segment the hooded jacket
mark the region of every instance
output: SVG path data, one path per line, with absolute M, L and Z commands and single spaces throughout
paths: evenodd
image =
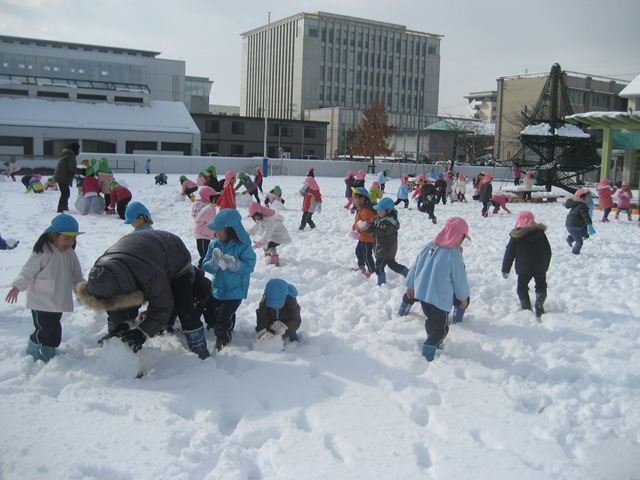
M 511 231 L 509 241 L 507 245 L 503 259 L 502 268 L 502 272 L 509 273 L 515 259 L 515 270 L 516 274 L 533 274 L 546 272 L 548 270 L 552 254 L 550 245 L 546 236 L 546 225 L 537 223 L 533 223 L 521 228 L 516 228 Z
M 113 311 L 138 306 L 144 302 L 148 302 L 147 315 L 138 327 L 148 335 L 153 336 L 165 328 L 169 321 L 174 308 L 174 299 L 170 284 L 173 280 L 189 272 L 191 265 L 191 254 L 180 238 L 169 232 L 157 230 L 143 230 L 126 235 L 109 248 L 97 259 L 89 273 L 87 282 L 79 284 L 77 290 L 80 301 L 88 307 L 96 310 Z
M 592 225 L 592 221 L 589 212 L 589 207 L 583 202 L 577 201 L 573 198 L 569 198 L 565 203 L 565 208 L 571 209 L 566 218 L 565 225 L 567 228 L 580 229 L 585 229 L 587 225 Z
M 374 226 L 367 231 L 374 235 L 374 255 L 376 259 L 381 261 L 388 260 L 394 260 L 398 249 L 398 232 L 400 225 L 397 219 L 391 216 L 377 218 Z

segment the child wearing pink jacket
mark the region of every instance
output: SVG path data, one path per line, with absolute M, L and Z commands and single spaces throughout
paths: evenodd
M 216 215 L 216 202 L 220 195 L 212 187 L 204 186 L 199 190 L 199 197 L 194 201 L 191 213 L 194 223 L 194 235 L 196 239 L 197 248 L 200 258 L 198 264 L 200 266 L 208 250 L 210 242 L 216 238 L 215 232 L 207 227 L 207 224 L 212 222 Z
M 628 220 L 631 221 L 631 199 L 634 197 L 630 189 L 630 185 L 628 181 L 624 181 L 621 185 L 621 190 L 617 193 L 618 203 L 618 209 L 616 213 L 615 218 L 617 221 L 621 211 L 626 211 Z

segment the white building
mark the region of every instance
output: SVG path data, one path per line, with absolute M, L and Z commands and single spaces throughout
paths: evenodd
M 200 109 L 208 110 L 208 99 L 211 82 L 207 79 L 185 76 L 185 65 L 184 61 L 157 59 L 157 52 L 16 37 L 0 36 L 0 153 L 31 155 L 58 155 L 64 145 L 77 140 L 84 152 L 109 153 L 166 152 L 186 154 L 196 153 L 200 147 L 200 133 L 190 116 L 186 104 L 193 105 L 196 111 Z

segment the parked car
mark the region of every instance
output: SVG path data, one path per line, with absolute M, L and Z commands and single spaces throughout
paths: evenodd
M 214 157 L 220 157 L 220 154 L 217 152 L 209 152 L 205 154 L 207 155 L 205 156 Z

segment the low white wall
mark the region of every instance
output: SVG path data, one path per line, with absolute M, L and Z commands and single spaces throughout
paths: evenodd
M 146 173 L 144 167 L 147 159 L 151 159 L 151 171 L 153 175 L 158 173 L 196 175 L 210 165 L 214 165 L 220 179 L 226 171 L 245 172 L 253 176 L 256 166 L 263 167 L 263 159 L 258 157 L 249 158 L 241 157 L 211 157 L 195 156 L 100 154 L 81 153 L 78 157 L 78 163 L 85 158 L 107 158 L 110 166 L 115 172 L 132 173 Z M 352 170 L 356 172 L 361 169 L 370 174 L 370 162 L 336 161 L 326 160 L 269 159 L 269 175 L 305 176 L 309 167 L 313 165 L 316 176 L 335 177 L 344 177 L 347 171 Z M 437 174 L 445 170 L 445 165 L 375 162 L 375 174 L 385 169 L 389 169 L 391 178 L 399 178 L 403 173 L 413 174 L 428 173 L 432 171 Z M 473 177 L 483 171 L 492 173 L 497 180 L 512 180 L 511 170 L 506 167 L 479 167 L 477 166 L 456 166 L 455 171 Z M 19 165 L 29 168 L 55 168 L 57 160 L 51 158 L 31 157 L 17 157 L 16 160 Z

